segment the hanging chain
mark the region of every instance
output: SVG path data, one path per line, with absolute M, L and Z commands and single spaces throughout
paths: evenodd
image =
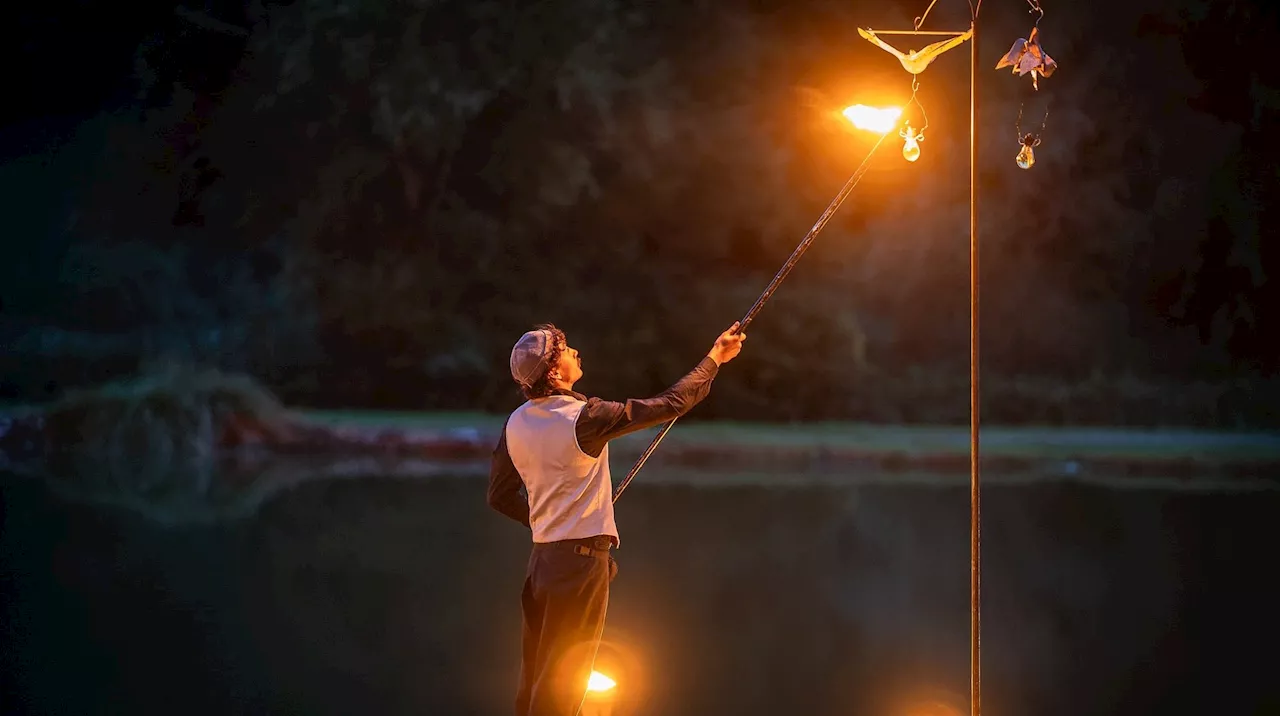
M 1023 114 L 1023 105 L 1020 104 L 1018 116 L 1015 125 L 1015 129 L 1018 141 L 1021 142 L 1023 135 L 1020 124 Z M 1047 124 L 1047 118 L 1049 115 L 1049 110 L 1046 108 L 1045 114 L 1040 129 L 1040 134 L 1043 134 L 1045 127 Z M 1038 138 L 1039 134 L 1035 136 Z
M 922 134 L 924 130 L 928 128 L 929 124 L 927 113 L 917 97 L 917 93 L 920 86 L 918 81 L 918 77 L 913 74 L 911 88 L 912 90 L 911 97 L 908 104 L 914 102 L 921 112 L 924 125 L 918 129 Z

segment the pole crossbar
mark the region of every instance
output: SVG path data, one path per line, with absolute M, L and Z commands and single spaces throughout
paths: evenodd
M 967 33 L 971 30 L 957 31 L 934 31 L 912 30 L 877 30 L 873 28 L 868 28 L 869 31 L 877 35 L 909 35 L 932 36 L 959 36 Z

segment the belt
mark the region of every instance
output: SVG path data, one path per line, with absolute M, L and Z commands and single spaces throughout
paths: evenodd
M 574 553 L 583 556 L 589 557 L 599 553 L 607 554 L 613 545 L 613 540 L 610 536 L 602 535 L 584 538 L 561 540 L 557 543 L 571 546 Z

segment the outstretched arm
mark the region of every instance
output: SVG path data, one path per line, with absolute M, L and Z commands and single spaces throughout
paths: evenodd
M 624 402 L 607 401 L 593 398 L 584 407 L 577 420 L 577 435 L 580 448 L 593 457 L 599 456 L 609 440 L 672 420 L 684 415 L 707 396 L 720 364 L 734 358 L 740 351 L 745 334 L 734 334 L 739 324 L 735 323 L 719 337 L 710 352 L 693 370 L 667 389 L 652 398 L 644 399 L 630 399 Z
M 594 457 L 599 456 L 607 441 L 664 423 L 682 416 L 705 398 L 718 371 L 718 365 L 710 357 L 706 357 L 691 371 L 674 384 L 654 397 L 643 399 L 629 399 L 624 402 L 609 401 L 592 398 L 583 409 L 577 421 L 578 444 L 584 452 Z

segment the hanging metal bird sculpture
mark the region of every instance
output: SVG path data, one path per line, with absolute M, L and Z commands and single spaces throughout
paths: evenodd
M 1021 76 L 1031 72 L 1034 88 L 1038 90 L 1038 77 L 1050 77 L 1057 68 L 1057 63 L 1045 53 L 1039 43 L 1038 28 L 1034 26 L 1028 38 L 1018 38 L 1013 44 L 1007 54 L 1002 57 L 995 67 L 997 70 L 1012 66 L 1012 73 Z
M 961 44 L 972 36 L 973 28 L 960 35 L 930 44 L 919 50 L 910 50 L 905 53 L 889 45 L 875 35 L 874 31 L 858 28 L 859 34 L 872 43 L 893 55 L 899 60 L 904 69 L 914 75 L 920 74 L 941 54 Z

